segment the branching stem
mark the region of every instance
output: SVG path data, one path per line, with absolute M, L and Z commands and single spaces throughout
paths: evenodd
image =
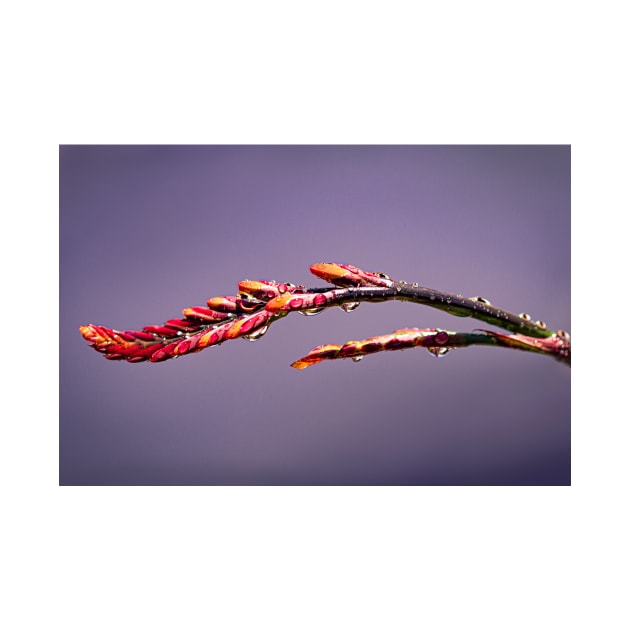
M 351 341 L 341 346 L 333 345 L 319 346 L 293 364 L 298 370 L 325 360 L 349 358 L 360 360 L 365 354 L 422 346 L 438 357 L 452 348 L 477 345 L 492 345 L 551 355 L 570 366 L 570 336 L 564 331 L 551 332 L 542 321 L 532 321 L 530 316 L 525 314 L 516 315 L 494 306 L 486 299 L 479 297 L 469 298 L 392 279 L 384 273 L 365 271 L 354 266 L 331 263 L 319 263 L 311 266 L 311 273 L 335 286 L 312 288 L 264 280 L 244 280 L 238 284 L 238 296 L 220 296 L 207 299 L 207 307 L 196 306 L 183 309 L 183 318 L 168 320 L 161 325 L 149 325 L 140 330 L 118 330 L 91 324 L 80 327 L 81 334 L 98 351 L 111 360 L 125 360 L 132 363 L 147 361 L 154 363 L 196 352 L 232 339 L 243 338 L 253 341 L 263 336 L 271 325 L 291 312 L 314 314 L 336 305 L 349 312 L 361 302 L 406 301 L 433 307 L 459 317 L 470 317 L 512 332 L 507 334 L 483 330 L 471 332 L 451 332 L 438 329 L 404 329 L 362 341 Z

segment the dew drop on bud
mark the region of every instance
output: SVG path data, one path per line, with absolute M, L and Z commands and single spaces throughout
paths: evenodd
M 540 320 L 536 321 L 536 325 L 541 328 L 544 329 L 546 329 L 546 325 L 545 322 L 539 321 Z
M 439 331 L 434 337 L 434 342 L 440 346 L 442 346 L 448 342 L 449 340 L 449 334 L 445 331 Z
M 360 356 L 356 356 L 352 357 L 352 361 L 354 362 L 358 362 L 362 360 L 363 359 L 363 355 L 358 355 Z
M 412 285 L 413 288 L 418 288 L 419 286 L 420 285 L 416 282 L 413 282 Z
M 298 312 L 305 316 L 313 316 L 318 314 L 326 310 L 322 307 L 318 308 L 316 308 L 306 309 Z
M 263 337 L 266 333 L 269 327 L 267 326 L 263 326 L 249 335 L 243 336 L 243 339 L 252 342 L 256 341 Z
M 358 302 L 347 302 L 342 304 L 341 303 L 340 308 L 346 312 L 350 312 L 354 310 L 358 307 L 360 303 Z
M 558 337 L 566 341 L 570 341 L 570 337 L 569 333 L 563 330 L 558 330 L 556 334 Z
M 531 320 L 531 316 L 529 314 L 525 313 L 521 313 L 520 312 L 519 317 L 524 320 L 529 321 Z
M 427 350 L 429 353 L 437 358 L 441 358 L 442 357 L 449 352 L 449 348 L 441 347 L 428 347 Z

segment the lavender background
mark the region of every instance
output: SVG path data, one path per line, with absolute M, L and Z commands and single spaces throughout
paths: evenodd
M 471 348 L 454 351 L 438 361 L 423 349 L 377 354 L 361 362 L 335 361 L 297 372 L 288 365 L 320 343 L 339 343 L 412 326 L 468 330 L 485 324 L 410 304 L 364 304 L 350 315 L 337 309 L 309 319 L 294 313 L 278 323 L 257 344 L 239 340 L 161 365 L 110 362 L 89 348 L 78 332 L 79 324 L 94 323 L 122 329 L 160 323 L 214 295 L 234 294 L 238 280 L 263 278 L 320 286 L 307 270 L 312 262 L 346 262 L 420 284 L 469 296 L 481 295 L 511 311 L 526 311 L 554 328 L 570 329 L 570 146 L 61 146 L 60 157 L 60 485 L 282 484 L 570 485 L 570 369 L 546 357 L 495 348 Z

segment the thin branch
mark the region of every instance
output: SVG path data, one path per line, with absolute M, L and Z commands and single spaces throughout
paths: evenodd
M 533 322 L 527 314 L 517 315 L 491 305 L 488 300 L 478 297 L 470 298 L 393 280 L 384 273 L 367 272 L 351 265 L 323 263 L 310 267 L 313 274 L 336 286 L 310 289 L 304 286 L 270 281 L 243 281 L 238 285 L 239 295 L 214 297 L 207 300 L 207 307 L 197 306 L 182 310 L 184 318 L 167 320 L 164 324 L 145 326 L 141 331 L 127 330 L 121 331 L 91 324 L 80 327 L 80 332 L 92 347 L 109 359 L 133 362 L 158 362 L 195 352 L 231 339 L 240 338 L 255 340 L 262 337 L 272 323 L 294 311 L 309 315 L 337 305 L 348 312 L 363 302 L 408 301 L 437 308 L 459 317 L 471 317 L 511 331 L 512 336 L 483 330 L 479 333 L 448 332 L 437 329 L 409 329 L 359 342 L 350 342 L 353 346 L 323 346 L 333 352 L 336 347 L 339 356 L 306 355 L 318 359 L 307 364 L 330 358 L 346 358 L 345 353 L 360 346 L 363 350 L 373 348 L 350 358 L 358 358 L 367 353 L 420 345 L 430 348 L 438 347 L 441 354 L 453 347 L 476 345 L 496 345 L 552 355 L 570 365 L 570 337 L 563 331 L 552 333 L 542 321 Z M 306 367 L 304 358 L 294 363 L 294 367 Z
M 395 351 L 418 347 L 423 347 L 436 357 L 443 356 L 452 349 L 480 345 L 498 346 L 551 355 L 570 366 L 570 344 L 563 336 L 554 336 L 543 339 L 525 336 L 520 334 L 506 335 L 489 331 L 480 331 L 476 333 L 466 333 L 434 329 L 414 329 L 400 329 L 390 334 L 372 337 L 364 340 L 349 341 L 341 346 L 332 344 L 318 346 L 290 365 L 297 369 L 302 369 L 326 360 L 345 359 L 361 360 L 365 355 L 386 351 Z
M 314 296 L 324 296 L 317 301 L 303 299 L 300 305 L 300 296 L 290 298 L 283 296 L 276 298 L 268 303 L 266 309 L 275 312 L 307 311 L 314 308 L 327 308 L 350 303 L 396 301 L 403 301 L 421 304 L 444 311 L 459 317 L 471 317 L 510 331 L 541 338 L 550 337 L 555 333 L 546 329 L 546 323 L 539 321 L 534 322 L 529 315 L 524 313 L 517 315 L 506 310 L 496 307 L 484 298 L 478 297 L 469 298 L 442 291 L 399 282 L 395 282 L 389 287 L 361 287 L 330 289 L 311 288 L 307 291 Z

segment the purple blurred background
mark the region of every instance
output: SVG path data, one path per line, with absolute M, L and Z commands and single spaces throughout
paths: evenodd
M 411 282 L 468 296 L 480 295 L 515 313 L 526 311 L 552 328 L 570 330 L 570 146 L 61 146 L 60 153 L 60 485 L 259 485 L 570 485 L 570 369 L 548 357 L 497 348 L 461 348 L 438 360 L 423 349 L 384 353 L 361 361 L 329 361 L 299 372 L 288 365 L 315 346 L 387 333 L 402 327 L 437 327 L 463 331 L 488 325 L 412 304 L 364 304 L 351 314 L 336 309 L 308 318 L 293 314 L 280 321 L 257 344 L 239 340 L 161 364 L 109 362 L 89 347 L 77 330 L 80 324 L 94 323 L 121 329 L 139 328 L 179 316 L 183 307 L 204 304 L 208 297 L 235 293 L 239 279 L 269 279 L 319 286 L 324 283 L 308 273 L 313 262 L 345 262 Z

